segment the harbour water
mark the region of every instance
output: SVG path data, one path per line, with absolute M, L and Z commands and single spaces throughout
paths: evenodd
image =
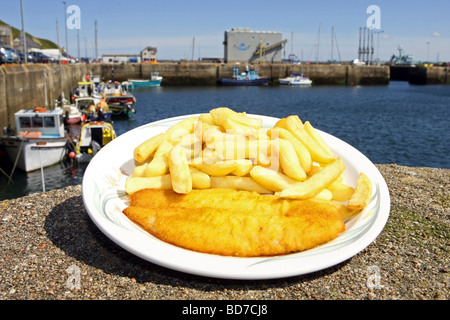
M 304 121 L 308 120 L 317 128 L 333 135 L 356 147 L 375 164 L 395 164 L 416 167 L 450 168 L 450 86 L 416 86 L 403 82 L 392 82 L 387 86 L 358 86 L 354 87 L 332 86 L 292 87 L 285 86 L 253 87 L 164 87 L 135 90 L 134 94 L 137 100 L 136 113 L 128 118 L 114 120 L 114 126 L 118 135 L 150 122 L 170 117 L 207 112 L 215 107 L 229 107 L 237 111 L 270 116 L 281 118 L 291 115 L 298 115 Z M 14 183 L 8 184 L 8 180 L 1 174 L 0 179 L 0 200 L 19 197 L 34 192 L 41 192 L 43 188 L 40 171 L 26 173 L 16 170 L 13 177 Z M 45 187 L 47 191 L 81 183 L 86 166 L 68 162 L 44 169 Z

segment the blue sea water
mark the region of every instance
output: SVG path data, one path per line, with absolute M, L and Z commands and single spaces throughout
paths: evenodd
M 313 126 L 337 137 L 356 147 L 375 164 L 395 164 L 416 167 L 450 168 L 450 86 L 416 86 L 403 82 L 392 82 L 387 86 L 358 86 L 352 87 L 330 86 L 294 87 L 285 86 L 251 87 L 162 87 L 136 90 L 134 94 L 137 100 L 136 113 L 129 118 L 114 120 L 114 126 L 118 135 L 145 124 L 170 117 L 207 112 L 215 107 L 228 107 L 238 111 L 281 118 L 291 115 L 298 115 L 302 121 L 310 121 Z M 15 171 L 13 184 L 8 185 L 5 177 L 0 177 L 0 199 L 12 198 L 35 192 L 42 191 L 41 172 L 26 173 Z M 86 165 L 73 165 L 69 162 L 44 169 L 46 191 L 69 185 L 80 184 Z

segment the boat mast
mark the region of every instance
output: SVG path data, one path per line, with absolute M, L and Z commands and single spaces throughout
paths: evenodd
M 332 27 L 331 34 L 331 63 L 333 63 L 333 56 L 334 40 L 334 27 Z
M 320 42 L 320 37 L 322 24 L 321 22 L 319 26 L 318 37 L 317 47 L 316 54 L 316 64 L 320 63 L 319 62 L 319 60 L 318 62 L 319 58 Z
M 192 48 L 192 60 L 191 60 L 193 63 L 194 59 L 195 44 L 195 37 L 193 37 Z

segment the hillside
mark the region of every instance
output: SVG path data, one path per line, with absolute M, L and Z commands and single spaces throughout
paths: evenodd
M 39 46 L 42 49 L 57 49 L 59 46 L 52 41 L 47 39 L 37 38 L 26 32 L 26 36 Z M 14 39 L 21 35 L 21 30 L 18 29 L 12 26 L 11 27 L 13 36 L 13 40 Z M 9 25 L 1 20 L 0 20 L 0 25 Z

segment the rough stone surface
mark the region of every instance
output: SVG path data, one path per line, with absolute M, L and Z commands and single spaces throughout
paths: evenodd
M 223 300 L 246 299 L 287 300 L 326 300 L 331 299 L 372 300 L 449 300 L 449 192 L 450 170 L 429 168 L 414 168 L 395 165 L 376 165 L 387 181 L 391 197 L 391 211 L 389 220 L 385 228 L 376 240 L 361 252 L 343 263 L 315 273 L 283 279 L 259 281 L 237 281 L 206 278 L 170 270 L 142 260 L 113 243 L 91 221 L 83 205 L 81 194 L 81 186 L 69 187 L 45 193 L 32 194 L 18 199 L 0 201 L 0 300 L 124 300 L 219 299 Z

